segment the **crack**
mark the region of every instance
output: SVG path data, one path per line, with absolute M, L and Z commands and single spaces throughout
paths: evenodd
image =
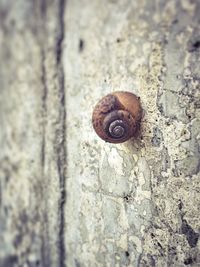
M 45 46 L 43 40 L 43 36 L 47 35 L 46 30 L 46 17 L 47 7 L 46 0 L 41 0 L 39 8 L 40 12 L 40 16 L 39 16 L 41 27 L 41 31 L 38 37 L 40 49 L 41 49 L 41 74 L 42 92 L 42 96 L 41 100 L 42 100 L 41 106 L 42 110 L 41 114 L 42 118 L 42 123 L 41 158 L 42 177 L 43 181 L 41 188 L 41 199 L 44 201 L 40 204 L 42 205 L 43 202 L 42 214 L 41 214 L 43 222 L 44 222 L 41 226 L 42 232 L 41 236 L 42 240 L 41 251 L 41 258 L 42 266 L 47 267 L 51 267 L 51 261 L 49 237 L 49 229 L 48 224 L 49 226 L 48 213 L 48 199 L 43 197 L 45 194 L 47 182 L 45 175 L 46 155 L 46 149 L 47 119 L 48 109 L 47 105 L 48 89 L 47 81 L 47 77 L 46 56 L 47 58 Z
M 45 21 L 46 18 L 46 14 L 47 6 L 46 0 L 41 0 L 40 5 L 40 9 L 41 15 Z
M 59 178 L 60 194 L 59 209 L 58 207 L 59 213 L 59 219 L 60 223 L 59 228 L 59 257 L 60 265 L 58 266 L 62 267 L 65 266 L 65 244 L 64 239 L 65 229 L 65 225 L 64 210 L 66 199 L 65 181 L 66 177 L 66 143 L 65 139 L 66 135 L 66 130 L 65 121 L 66 117 L 65 102 L 64 81 L 64 75 L 61 73 L 59 80 L 60 86 L 60 118 L 61 126 L 59 138 L 60 138 L 57 148 L 57 166 Z
M 46 104 L 47 98 L 47 92 L 48 90 L 46 82 L 46 75 L 45 60 L 45 53 L 43 49 L 41 49 L 41 61 L 42 59 L 41 66 L 41 71 L 42 73 L 41 80 L 43 87 L 42 104 L 42 113 L 43 121 L 42 128 L 43 126 L 42 133 L 42 141 L 41 158 L 42 166 L 44 169 L 45 161 L 45 148 L 46 144 L 45 140 L 46 128 L 45 122 L 47 111 L 47 102 Z
M 65 31 L 64 22 L 64 15 L 65 5 L 66 0 L 59 0 L 58 6 L 59 10 L 58 11 L 59 27 L 59 31 L 57 39 L 56 48 L 56 59 L 57 65 L 62 64 L 61 62 L 62 56 L 62 45 L 64 37 L 64 29 Z
M 58 242 L 57 244 L 58 250 L 57 249 L 58 257 L 58 267 L 66 267 L 65 261 L 66 255 L 64 233 L 65 235 L 65 223 L 64 210 L 66 199 L 65 181 L 66 177 L 66 140 L 65 142 L 66 134 L 66 116 L 65 97 L 64 76 L 64 72 L 62 59 L 63 51 L 62 46 L 64 38 L 64 18 L 65 0 L 59 0 L 57 6 L 57 32 L 55 38 L 55 50 L 56 72 L 58 79 L 58 87 L 57 91 L 58 101 L 58 128 L 55 132 L 55 138 L 54 142 L 56 145 L 55 149 L 56 157 L 56 163 L 59 179 L 59 186 L 60 196 L 58 202 L 58 234 L 57 238 Z M 45 152 L 46 154 L 46 120 L 48 116 L 48 110 L 47 99 L 48 95 L 47 76 L 47 69 L 45 65 L 46 55 L 46 51 L 43 42 L 40 44 L 41 48 L 41 81 L 43 86 L 42 103 L 42 116 L 43 120 L 42 127 L 42 136 L 41 159 L 41 164 L 43 172 L 43 176 L 45 175 L 44 171 L 46 159 Z M 49 229 L 44 226 L 48 224 L 48 215 L 47 204 L 45 204 L 44 211 L 44 216 L 45 224 L 43 227 L 44 234 L 42 250 L 42 261 L 44 266 L 51 267 L 51 260 L 49 239 Z M 46 32 L 45 24 L 46 12 L 47 4 L 45 0 L 42 0 L 40 8 L 41 12 L 41 16 L 43 20 L 42 24 L 44 28 L 43 31 Z
M 64 18 L 65 0 L 59 0 L 58 7 L 58 19 L 59 19 L 58 23 L 59 33 L 57 37 L 56 48 L 56 61 L 58 69 L 59 95 L 59 116 L 60 126 L 59 133 L 58 138 L 59 136 L 59 141 L 57 144 L 57 166 L 59 177 L 60 195 L 59 206 L 58 211 L 59 209 L 59 230 L 58 235 L 59 245 L 58 243 L 59 251 L 59 267 L 62 267 L 66 266 L 65 261 L 66 257 L 65 240 L 65 217 L 64 210 L 66 199 L 66 191 L 65 187 L 66 183 L 65 181 L 66 177 L 66 112 L 65 97 L 64 74 L 62 58 L 63 52 L 62 46 L 64 38 Z
M 48 91 L 46 74 L 45 59 L 45 52 L 43 48 L 41 46 L 41 71 L 42 75 L 41 76 L 41 80 L 43 88 L 42 101 L 42 138 L 41 153 L 41 157 L 42 175 L 44 179 L 44 183 L 45 183 L 45 170 L 44 172 L 45 167 L 45 163 L 46 159 L 45 155 L 46 145 L 46 126 L 47 106 L 47 99 Z M 43 219 L 45 223 L 42 227 L 43 229 L 44 235 L 42 235 L 42 262 L 44 267 L 46 266 L 50 267 L 51 265 L 49 251 L 49 234 L 48 227 L 45 226 L 48 225 L 47 206 L 46 199 L 45 199 Z M 42 191 L 42 196 L 44 193 L 45 189 L 45 185 L 44 185 Z

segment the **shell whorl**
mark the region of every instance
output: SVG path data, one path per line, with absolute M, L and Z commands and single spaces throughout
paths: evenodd
M 138 98 L 134 94 L 127 92 L 115 92 L 104 97 L 99 101 L 95 107 L 93 114 L 92 119 L 93 126 L 96 132 L 101 138 L 107 142 L 114 143 L 120 143 L 124 142 L 133 136 L 138 126 L 139 122 L 141 118 L 141 107 Z
M 116 120 L 112 122 L 111 122 L 109 126 L 109 134 L 114 138 L 120 138 L 124 135 L 125 129 L 124 124 L 123 126 L 124 122 L 121 120 Z

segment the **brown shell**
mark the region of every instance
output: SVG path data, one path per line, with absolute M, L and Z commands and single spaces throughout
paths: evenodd
M 117 91 L 107 95 L 100 100 L 95 107 L 93 113 L 92 117 L 92 121 L 94 129 L 100 138 L 101 138 L 107 142 L 114 143 L 121 143 L 126 141 L 132 137 L 136 133 L 140 123 L 142 115 L 142 110 L 139 98 L 134 94 L 129 92 Z M 111 135 L 109 131 L 109 126 L 111 122 L 116 120 L 122 122 L 125 130 L 123 136 L 119 138 L 116 138 Z

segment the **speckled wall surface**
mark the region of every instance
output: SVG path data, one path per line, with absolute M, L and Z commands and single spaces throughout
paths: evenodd
M 0 148 L 0 267 L 24 266 L 61 267 L 168 267 L 200 266 L 200 129 L 200 0 L 143 0 L 139 1 L 121 0 L 90 1 L 86 0 L 60 0 L 24 1 L 0 0 Z M 141 126 L 141 132 L 138 138 L 119 145 L 106 143 L 97 136 L 92 128 L 91 119 L 92 110 L 97 101 L 106 94 L 118 90 L 131 91 L 140 97 L 144 113 Z

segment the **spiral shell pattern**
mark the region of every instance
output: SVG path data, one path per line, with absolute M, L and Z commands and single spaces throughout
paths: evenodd
M 136 95 L 128 92 L 118 91 L 120 92 L 115 92 L 104 97 L 98 102 L 94 109 L 92 117 L 92 122 L 94 129 L 100 138 L 101 138 L 107 142 L 114 143 L 120 143 L 124 142 L 133 137 L 139 127 L 142 115 L 142 110 L 139 99 Z

